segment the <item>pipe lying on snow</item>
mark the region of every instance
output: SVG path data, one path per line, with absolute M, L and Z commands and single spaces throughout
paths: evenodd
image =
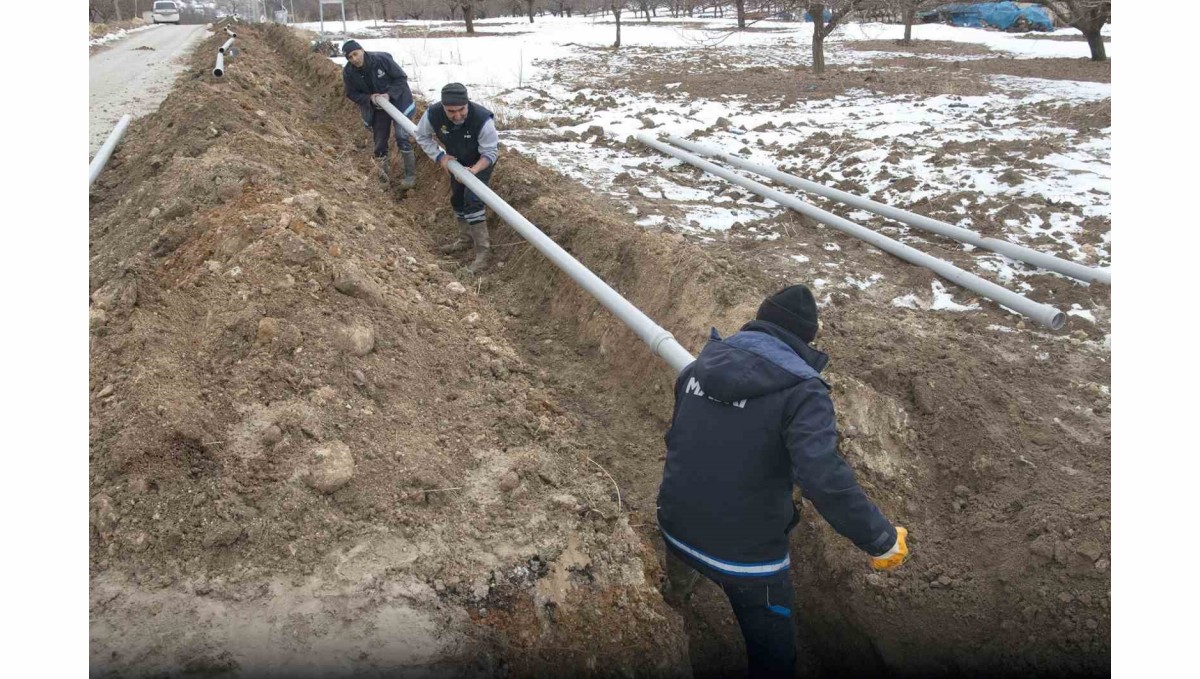
M 448 166 L 453 175 L 493 210 L 519 234 L 631 329 L 649 346 L 652 352 L 664 359 L 677 373 L 696 359 L 669 333 L 656 323 L 568 253 L 478 179 L 458 162 L 451 159 Z M 416 125 L 388 102 L 384 101 L 379 104 L 409 135 L 416 135 Z
M 225 54 L 233 43 L 235 38 L 231 36 L 218 50 L 218 54 Z
M 929 269 L 952 282 L 996 302 L 1054 330 L 1060 329 L 1065 324 L 1065 315 L 1054 307 L 1036 302 L 934 257 L 833 214 L 815 207 L 793 196 L 780 192 L 662 142 L 645 132 L 635 135 L 639 142 L 747 189 L 770 200 L 795 210 L 817 221 L 867 242 L 906 261 Z
M 670 135 L 666 139 L 671 143 L 700 155 L 719 158 L 733 165 L 799 189 L 816 194 L 901 222 L 1021 261 L 1083 281 L 1111 284 L 1111 272 L 1109 268 L 1090 267 L 1009 242 L 982 236 L 976 232 L 845 192 L 783 172 L 776 167 L 758 164 L 722 150 Z
M 122 138 L 132 118 L 130 114 L 125 114 L 119 121 L 96 154 L 89 166 L 89 186 L 96 180 L 110 158 L 117 145 Z
M 224 65 L 224 52 L 218 52 L 214 69 L 213 70 L 213 76 L 218 78 L 223 76 L 225 68 Z

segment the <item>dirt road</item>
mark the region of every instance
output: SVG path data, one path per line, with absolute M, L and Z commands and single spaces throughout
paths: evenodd
M 154 111 L 166 96 L 176 75 L 184 67 L 181 59 L 194 44 L 208 34 L 207 25 L 165 26 L 137 33 L 90 57 L 89 66 L 90 119 L 89 126 L 89 156 L 95 153 L 122 114 L 131 113 L 137 117 Z

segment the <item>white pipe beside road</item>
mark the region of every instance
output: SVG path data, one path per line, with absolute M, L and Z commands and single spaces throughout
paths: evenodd
M 95 156 L 89 165 L 89 187 L 98 178 L 124 134 L 132 119 L 131 114 L 125 114 L 121 118 Z

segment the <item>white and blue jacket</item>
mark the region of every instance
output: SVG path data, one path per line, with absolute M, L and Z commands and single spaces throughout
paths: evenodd
M 793 482 L 837 531 L 874 557 L 887 551 L 896 541 L 895 529 L 859 487 L 853 472 L 838 453 L 835 415 L 827 384 L 818 376 L 829 358 L 773 323 L 754 320 L 724 341 L 715 330 L 697 360 L 682 371 L 675 384 L 675 409 L 666 438 L 667 453 L 658 500 L 658 522 L 667 546 L 703 573 L 720 582 L 785 575 L 790 564 L 788 534 L 800 518 L 791 498 Z

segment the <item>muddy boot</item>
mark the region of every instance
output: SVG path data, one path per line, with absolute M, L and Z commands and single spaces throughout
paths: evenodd
M 490 263 L 491 259 L 491 254 L 490 239 L 486 222 L 478 222 L 480 223 L 470 225 L 470 235 L 475 244 L 475 260 L 469 265 L 468 270 L 473 274 L 477 274 L 487 267 Z
M 453 254 L 464 251 L 470 247 L 472 240 L 467 221 L 462 217 L 457 218 L 458 223 L 459 233 L 456 240 L 446 245 L 441 246 L 438 251 L 444 254 Z
M 700 574 L 683 561 L 667 548 L 666 555 L 666 563 L 667 581 L 664 587 L 663 594 L 664 601 L 669 605 L 677 608 L 681 606 L 687 601 L 699 580 Z
M 404 169 L 404 178 L 399 186 L 403 190 L 407 190 L 413 188 L 416 182 L 415 169 L 415 156 L 413 150 L 402 152 L 403 167 Z
M 387 157 L 374 159 L 375 170 L 378 178 L 381 183 L 386 184 L 389 182 L 388 169 L 388 161 Z

